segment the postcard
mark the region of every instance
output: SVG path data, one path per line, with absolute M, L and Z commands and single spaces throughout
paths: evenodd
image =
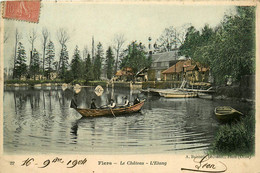
M 1 141 L 0 172 L 45 172 L 126 173 L 219 172 L 260 172 L 259 159 L 259 105 L 257 88 L 259 84 L 259 27 L 259 3 L 255 1 L 223 1 L 219 2 L 209 1 L 118 1 L 114 2 L 100 1 L 36 1 L 1 1 L 1 60 L 0 71 Z

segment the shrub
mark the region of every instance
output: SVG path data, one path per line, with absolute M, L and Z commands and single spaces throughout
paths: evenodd
M 213 153 L 216 154 L 233 155 L 233 154 L 237 155 L 237 154 L 241 155 L 246 154 L 253 154 L 254 152 L 255 140 L 255 121 L 254 114 L 250 114 L 250 115 L 243 117 L 242 117 L 240 121 L 229 124 L 222 125 L 219 129 L 213 142 Z

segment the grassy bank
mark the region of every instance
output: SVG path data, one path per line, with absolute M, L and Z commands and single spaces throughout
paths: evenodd
M 62 84 L 63 83 L 67 83 L 66 80 L 58 79 L 54 79 L 56 80 L 8 80 L 4 81 L 4 84 L 10 85 L 17 84 L 26 84 L 32 86 L 37 84 L 54 83 Z M 74 84 L 85 85 L 95 86 L 97 85 L 106 86 L 107 81 L 94 81 L 78 80 L 74 80 L 69 84 L 76 85 Z
M 4 81 L 4 84 L 24 84 L 33 85 L 37 84 L 52 83 L 64 83 L 64 80 L 58 79 L 54 79 L 56 80 L 8 80 Z
M 213 146 L 212 150 L 209 154 L 218 155 L 223 155 L 227 156 L 232 155 L 254 155 L 255 147 L 255 118 L 254 113 L 250 113 L 249 115 L 242 117 L 240 121 L 229 124 L 221 125 L 217 133 L 213 142 Z

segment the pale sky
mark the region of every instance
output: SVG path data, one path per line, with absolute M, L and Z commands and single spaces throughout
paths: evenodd
M 29 55 L 30 45 L 27 38 L 30 30 L 37 29 L 38 37 L 36 40 L 35 47 L 42 55 L 42 38 L 41 31 L 44 26 L 50 31 L 51 39 L 54 43 L 56 52 L 56 59 L 58 59 L 59 53 L 61 48 L 57 40 L 56 31 L 60 28 L 65 28 L 69 33 L 71 38 L 67 44 L 70 60 L 73 54 L 76 45 L 78 45 L 82 55 L 83 48 L 87 46 L 89 51 L 91 51 L 91 41 L 93 35 L 95 39 L 95 45 L 100 41 L 103 45 L 105 51 L 109 45 L 111 45 L 113 37 L 117 33 L 125 34 L 126 41 L 125 46 L 135 40 L 140 41 L 147 46 L 148 44 L 148 37 L 152 37 L 152 42 L 153 44 L 167 26 L 179 27 L 185 24 L 190 23 L 198 29 L 201 29 L 206 23 L 213 27 L 219 24 L 225 14 L 234 13 L 234 6 L 217 5 L 206 6 L 192 5 L 194 6 L 167 4 L 127 4 L 75 3 L 47 3 L 42 2 L 39 23 L 35 24 L 21 21 L 9 20 L 4 20 L 5 28 L 9 36 L 9 38 L 4 48 L 4 52 L 5 66 L 9 66 L 9 62 L 14 52 L 14 35 L 16 27 L 22 33 L 23 37 L 21 41 L 24 45 L 26 49 L 27 58 L 29 59 Z

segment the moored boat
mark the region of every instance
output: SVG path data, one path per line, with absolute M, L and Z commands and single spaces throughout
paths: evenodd
M 176 91 L 174 92 L 162 92 L 158 93 L 161 94 L 159 95 L 164 97 L 167 98 L 193 98 L 198 96 L 196 92 L 188 92 Z
M 223 122 L 231 121 L 235 119 L 239 119 L 243 114 L 240 112 L 229 106 L 219 106 L 221 107 L 216 107 L 214 111 L 215 115 L 216 115 L 217 119 Z
M 198 93 L 198 97 L 204 99 L 213 99 L 213 96 L 210 94 L 202 93 Z
M 108 109 L 91 109 L 77 108 L 73 108 L 78 112 L 83 116 L 86 117 L 95 117 L 106 116 L 110 116 L 115 117 L 120 115 L 129 114 L 137 112 L 139 112 L 144 104 L 144 100 L 139 103 L 131 106 L 129 107 L 120 108 Z

